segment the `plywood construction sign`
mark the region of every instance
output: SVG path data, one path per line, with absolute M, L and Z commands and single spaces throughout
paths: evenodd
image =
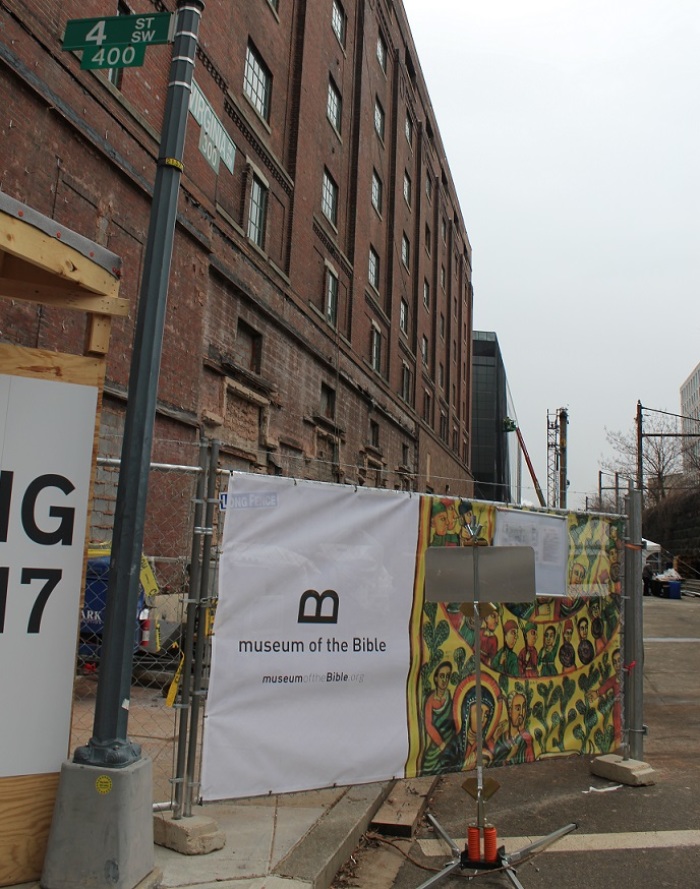
M 63 354 L 19 345 L 0 344 L 0 673 L 4 678 L 0 692 L 0 750 L 0 887 L 37 879 L 41 873 L 61 765 L 68 755 L 77 636 L 84 579 L 87 529 L 110 318 L 127 312 L 126 301 L 119 299 L 119 258 L 0 192 L 0 296 L 88 312 L 86 355 Z

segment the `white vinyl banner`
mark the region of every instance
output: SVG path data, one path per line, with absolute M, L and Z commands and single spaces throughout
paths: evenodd
M 223 538 L 211 676 L 204 732 L 202 797 L 211 800 L 381 780 L 403 775 L 408 752 L 406 687 L 410 663 L 409 623 L 415 578 L 420 497 L 401 493 L 238 473 L 230 481 Z
M 98 391 L 97 387 L 33 379 L 0 374 L 0 674 L 3 678 L 0 727 L 0 777 L 58 772 L 68 752 L 75 664 L 75 655 Z

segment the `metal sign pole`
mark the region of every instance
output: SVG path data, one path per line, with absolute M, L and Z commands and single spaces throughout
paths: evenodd
M 92 737 L 89 744 L 74 751 L 74 762 L 87 765 L 121 767 L 140 759 L 140 746 L 127 740 L 127 726 L 133 656 L 133 624 L 138 594 L 139 569 L 143 544 L 148 483 L 168 287 L 191 86 L 201 14 L 204 7 L 202 0 L 178 0 L 177 20 L 160 151 L 156 175 L 130 371 L 129 398 L 126 411 L 120 475 L 117 494 L 100 672 Z

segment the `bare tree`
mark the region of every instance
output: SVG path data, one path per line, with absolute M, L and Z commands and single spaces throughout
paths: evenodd
M 673 480 L 678 478 L 682 473 L 683 440 L 679 435 L 680 430 L 676 419 L 666 414 L 645 414 L 643 424 L 642 451 L 642 467 L 644 479 L 644 492 L 646 504 L 652 505 L 657 504 L 666 497 L 673 486 Z M 636 425 L 629 433 L 606 430 L 607 441 L 615 451 L 615 457 L 605 462 L 602 468 L 636 479 L 638 462 Z

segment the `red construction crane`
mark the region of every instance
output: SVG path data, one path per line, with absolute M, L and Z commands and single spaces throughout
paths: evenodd
M 511 418 L 506 417 L 504 421 L 504 428 L 506 432 L 516 432 L 517 437 L 531 477 L 533 482 L 540 505 L 544 507 L 547 505 L 538 481 L 521 432 L 517 424 Z

